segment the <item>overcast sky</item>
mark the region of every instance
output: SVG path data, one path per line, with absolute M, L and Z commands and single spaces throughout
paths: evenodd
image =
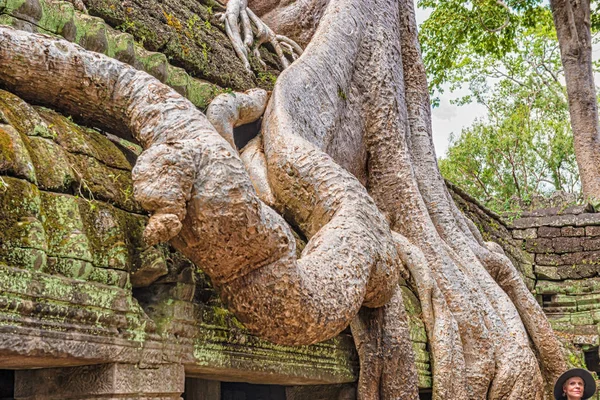
M 458 136 L 462 129 L 471 125 L 476 118 L 485 116 L 486 110 L 484 106 L 479 104 L 474 103 L 463 106 L 458 106 L 450 104 L 450 100 L 457 98 L 467 93 L 467 89 L 459 91 L 451 92 L 447 90 L 440 97 L 440 106 L 432 109 L 432 118 L 433 138 L 437 156 L 440 157 L 444 155 L 448 147 L 449 139 L 451 132 Z M 416 16 L 418 25 L 429 16 L 431 10 L 416 9 Z M 600 44 L 593 46 L 593 56 L 594 60 L 600 59 Z M 596 85 L 600 84 L 600 74 L 596 74 Z

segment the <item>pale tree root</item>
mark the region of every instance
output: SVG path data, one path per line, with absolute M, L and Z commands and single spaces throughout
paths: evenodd
M 401 20 L 402 56 L 406 86 L 406 98 L 410 128 L 410 151 L 419 188 L 437 231 L 457 258 L 465 263 L 467 273 L 479 282 L 490 303 L 499 315 L 509 335 L 517 341 L 513 351 L 508 346 L 503 347 L 501 357 L 497 357 L 505 366 L 499 368 L 498 376 L 488 395 L 492 398 L 498 398 L 509 393 L 513 394 L 528 390 L 527 386 L 535 386 L 539 392 L 534 395 L 541 398 L 543 394 L 542 376 L 529 350 L 529 337 L 533 342 L 546 383 L 546 390 L 566 368 L 562 348 L 541 308 L 529 291 L 520 275 L 508 258 L 498 252 L 492 252 L 485 245 L 481 236 L 473 224 L 462 215 L 451 199 L 437 166 L 432 142 L 430 105 L 424 66 L 421 58 L 414 18 L 413 3 L 404 0 L 402 4 L 405 17 Z M 510 377 L 516 375 L 514 362 L 505 357 L 513 352 L 509 357 L 520 356 L 521 371 L 528 370 L 534 373 L 531 381 L 511 384 L 506 380 L 502 383 L 501 374 Z
M 262 137 L 263 136 L 259 135 L 251 140 L 242 150 L 240 157 L 256 190 L 258 196 L 263 202 L 271 207 L 275 207 L 275 197 L 271 189 L 268 181 L 268 177 L 266 157 L 264 153 Z
M 420 96 L 428 91 L 418 69 L 421 64 L 412 5 L 405 1 L 379 0 L 366 3 L 358 0 L 332 0 L 310 45 L 300 59 L 280 75 L 264 118 L 263 137 L 268 170 L 268 179 L 279 204 L 294 204 L 293 197 L 288 193 L 291 181 L 282 176 L 286 168 L 278 159 L 289 132 L 294 132 L 330 154 L 347 169 L 356 168 L 349 160 L 366 164 L 369 191 L 395 230 L 420 247 L 429 274 L 413 274 L 416 285 L 429 299 L 429 332 L 435 332 L 436 320 L 456 332 L 435 348 L 444 360 L 443 349 L 451 349 L 445 359 L 458 360 L 455 373 L 466 377 L 456 382 L 451 395 L 441 392 L 441 385 L 435 388 L 438 399 L 457 395 L 473 399 L 540 399 L 543 392 L 541 374 L 535 354 L 529 345 L 528 334 L 513 302 L 492 278 L 470 247 L 469 237 L 452 222 L 454 211 L 449 205 L 442 180 L 437 169 L 431 138 L 431 124 L 421 113 L 430 109 Z M 365 147 L 368 157 L 360 156 Z M 331 143 L 346 147 L 342 151 Z M 466 222 L 461 228 L 470 229 Z
M 288 183 L 279 198 L 289 198 L 288 216 L 310 239 L 299 260 L 295 256 L 295 242 L 289 226 L 281 217 L 259 200 L 242 163 L 232 148 L 215 130 L 203 114 L 184 98 L 149 75 L 103 55 L 86 51 L 68 42 L 0 26 L 0 77 L 2 85 L 26 99 L 49 105 L 115 133 L 134 136 L 144 149 L 133 171 L 135 197 L 152 215 L 145 236 L 153 241 L 172 239 L 172 243 L 210 276 L 231 309 L 250 331 L 275 342 L 294 345 L 314 343 L 333 337 L 347 326 L 363 304 L 379 308 L 391 298 L 399 275 L 400 263 L 389 227 L 362 185 L 326 155 L 298 136 L 282 138 L 279 179 Z
M 283 47 L 289 52 L 294 60 L 298 58 L 303 52 L 302 48 L 293 40 L 282 35 L 278 35 L 248 8 L 248 0 L 229 0 L 224 14 L 219 16 L 225 25 L 226 32 L 233 46 L 236 53 L 241 60 L 248 71 L 252 73 L 248 58 L 251 51 L 263 67 L 266 67 L 258 49 L 264 43 L 270 43 L 273 47 L 284 69 L 288 67 L 290 63 L 284 53 Z M 253 26 L 256 30 L 256 39 L 253 32 Z
M 397 286 L 395 293 L 388 303 L 383 307 L 374 309 L 362 308 L 350 325 L 360 362 L 360 372 L 357 390 L 357 400 L 382 400 L 405 399 L 418 399 L 417 374 L 413 349 L 409 334 L 408 318 L 404 307 L 401 289 Z
M 425 257 L 420 249 L 399 233 L 393 233 L 396 241 L 399 254 L 404 264 L 408 269 L 413 277 L 419 277 L 413 280 L 420 301 L 422 312 L 432 356 L 433 394 L 433 400 L 451 399 L 460 400 L 468 400 L 470 395 L 463 389 L 467 386 L 466 377 L 463 373 L 465 369 L 465 360 L 462 352 L 455 350 L 462 347 L 460 335 L 457 323 L 449 309 L 445 299 L 440 290 L 427 264 Z
M 360 360 L 360 376 L 358 386 L 358 400 L 397 399 L 418 399 L 417 375 L 412 345 L 409 334 L 408 319 L 404 307 L 401 290 L 397 285 L 391 299 L 382 307 L 373 309 L 363 307 L 350 325 Z M 213 123 L 225 138 L 229 137 L 233 126 L 239 125 L 238 115 L 251 112 L 248 108 L 256 108 L 255 102 L 247 101 L 243 94 L 237 94 L 225 98 L 228 107 L 219 107 L 222 100 L 218 98 L 209 106 L 208 113 L 209 120 L 218 122 Z M 266 194 L 261 195 L 260 186 L 267 185 L 262 192 L 273 196 L 268 186 L 266 161 L 262 147 L 262 137 L 258 136 L 244 148 L 242 159 L 263 202 Z M 234 114 L 229 110 L 238 110 Z M 267 200 L 272 201 L 271 196 Z
M 220 135 L 228 141 L 233 150 L 237 150 L 234 140 L 234 128 L 246 124 L 256 121 L 264 114 L 268 98 L 268 94 L 266 90 L 255 88 L 242 93 L 224 93 L 217 96 L 210 103 L 206 111 L 206 116 L 209 121 L 215 128 Z
M 228 93 L 217 96 L 208 107 L 206 115 L 208 119 L 220 135 L 228 141 L 235 151 L 236 147 L 234 140 L 234 128 L 258 120 L 264 113 L 269 95 L 264 89 L 252 89 L 243 93 Z M 272 207 L 275 203 L 275 198 L 272 192 L 267 179 L 266 158 L 264 154 L 261 134 L 248 143 L 241 151 L 240 157 L 250 178 L 259 198 L 266 204 Z

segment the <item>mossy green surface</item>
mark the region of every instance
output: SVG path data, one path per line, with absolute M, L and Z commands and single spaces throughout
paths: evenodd
M 55 257 L 64 258 L 72 258 L 89 262 L 93 261 L 89 242 L 87 237 L 84 232 L 83 222 L 79 210 L 78 202 L 83 200 L 70 195 L 45 192 L 40 193 L 42 208 L 42 221 L 45 230 L 48 243 L 48 254 Z
M 123 228 L 123 222 L 120 221 L 124 212 L 100 201 L 80 201 L 78 204 L 83 223 L 83 227 L 89 242 L 94 266 L 126 271 L 131 269 L 131 262 L 129 252 L 127 246 L 127 233 Z
M 102 163 L 95 158 L 83 155 L 70 153 L 67 157 L 76 178 L 74 184 L 75 188 L 74 192 L 78 195 L 85 196 L 110 202 L 118 207 L 131 212 L 136 212 L 140 213 L 144 212 L 140 205 L 134 200 L 133 193 L 133 184 L 130 171 L 122 170 L 110 167 Z
M 94 158 L 110 167 L 120 169 L 129 170 L 133 167 L 122 152 L 104 135 L 92 129 L 82 127 L 74 123 L 70 120 L 52 110 L 41 107 L 36 107 L 35 109 L 48 125 L 56 134 L 56 142 L 62 146 L 68 152 L 86 155 Z
M 36 186 L 24 180 L 10 177 L 2 177 L 3 186 L 0 190 L 0 263 L 12 265 L 31 270 L 36 269 L 44 270 L 46 263 L 45 252 L 47 248 L 45 232 L 40 220 L 40 214 L 41 206 L 40 193 Z
M 56 134 L 38 114 L 34 108 L 18 97 L 11 93 L 0 89 L 0 118 L 15 128 L 21 135 L 33 136 L 37 136 L 49 139 L 54 139 Z
M 0 21 L 4 24 L 27 30 L 61 36 L 68 40 L 76 43 L 89 50 L 105 54 L 149 73 L 162 82 L 172 83 L 179 92 L 189 98 L 197 107 L 204 109 L 221 89 L 215 84 L 191 77 L 188 72 L 169 64 L 167 57 L 163 53 L 151 52 L 143 48 L 144 42 L 156 40 L 157 31 L 138 20 L 129 19 L 125 14 L 120 1 L 112 2 L 103 0 L 102 9 L 106 12 L 102 15 L 125 33 L 112 28 L 100 18 L 75 11 L 71 3 L 62 1 L 40 0 L 0 0 Z M 214 68 L 201 50 L 199 57 L 207 68 Z M 0 94 L 0 112 L 2 109 L 2 98 Z M 135 32 L 136 36 L 130 33 Z
M 12 126 L 0 124 L 0 174 L 10 175 L 26 179 L 32 183 L 37 183 L 34 166 L 33 163 L 19 132 L 16 131 Z
M 263 373 L 275 372 L 282 375 L 297 376 L 307 375 L 326 376 L 331 380 L 333 376 L 340 382 L 350 382 L 356 380 L 357 366 L 357 359 L 348 357 L 352 353 L 353 344 L 349 336 L 343 335 L 322 343 L 309 346 L 299 346 L 291 347 L 274 344 L 250 335 L 231 313 L 223 309 L 214 307 L 203 307 L 202 316 L 199 320 L 200 325 L 194 343 L 194 358 L 197 366 L 209 366 L 221 368 L 238 368 L 242 370 Z
M 23 137 L 27 149 L 35 169 L 39 189 L 62 192 L 67 192 L 77 180 L 66 153 L 63 148 L 52 140 L 41 137 Z

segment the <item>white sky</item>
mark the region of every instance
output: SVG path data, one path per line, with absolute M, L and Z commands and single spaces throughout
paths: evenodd
M 448 148 L 450 134 L 459 135 L 462 129 L 471 125 L 475 119 L 486 115 L 486 110 L 484 106 L 476 103 L 460 106 L 450 104 L 450 100 L 457 98 L 468 93 L 466 88 L 461 90 L 452 92 L 446 90 L 440 97 L 440 105 L 432 110 L 432 120 L 433 138 L 437 157 L 443 156 Z M 417 8 L 416 13 L 417 24 L 423 22 L 429 15 L 432 11 Z M 593 59 L 596 60 L 600 59 L 600 44 L 596 44 L 593 48 Z M 595 79 L 596 85 L 600 84 L 600 74 L 596 74 Z

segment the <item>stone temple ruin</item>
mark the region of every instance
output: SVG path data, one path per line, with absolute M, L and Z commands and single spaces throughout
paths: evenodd
M 357 355 L 349 331 L 321 344 L 301 347 L 278 346 L 251 335 L 221 303 L 203 272 L 167 245 L 148 247 L 141 239 L 147 216 L 133 198 L 131 169 L 140 150 L 136 144 L 106 134 L 52 110 L 29 104 L 8 91 L 0 90 L 0 399 L 85 399 L 108 398 L 147 399 L 354 399 L 358 368 Z M 212 7 L 194 0 L 165 2 L 160 6 L 147 1 L 86 0 L 89 15 L 76 11 L 70 3 L 48 0 L 0 0 L 0 23 L 26 30 L 61 36 L 91 50 L 101 52 L 146 71 L 176 89 L 203 110 L 215 95 L 231 88 L 271 87 L 278 71 L 277 58 L 264 49 L 267 71 L 255 77 L 250 75 L 236 57 L 221 30 L 211 25 Z M 586 213 L 583 207 L 564 207 L 526 213 L 510 223 L 486 210 L 457 188 L 451 187 L 457 205 L 475 221 L 485 237 L 501 244 L 543 306 L 555 330 L 572 353 L 571 362 L 599 372 L 600 276 L 600 214 Z M 418 299 L 407 281 L 402 288 L 419 375 L 421 398 L 427 399 L 432 385 L 427 339 Z M 257 128 L 243 127 L 242 135 L 251 135 Z

